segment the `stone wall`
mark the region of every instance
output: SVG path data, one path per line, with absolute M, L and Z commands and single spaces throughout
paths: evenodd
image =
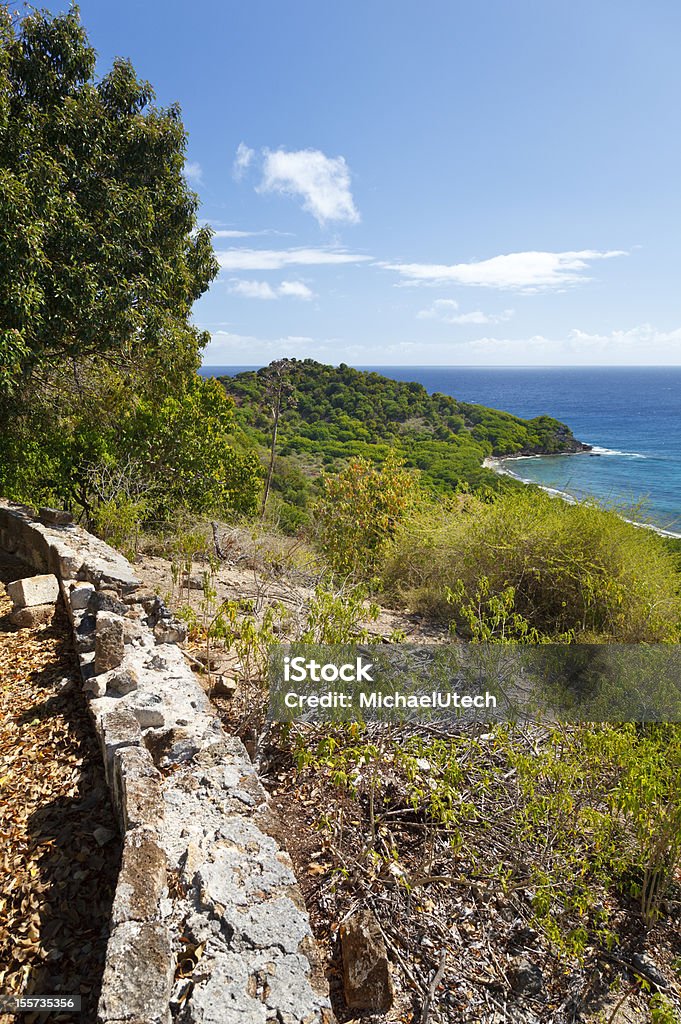
M 332 1019 L 326 984 L 290 859 L 278 840 L 280 825 L 241 741 L 227 735 L 179 646 L 184 631 L 155 595 L 143 592 L 129 562 L 103 542 L 48 511 L 39 519 L 22 506 L 0 500 L 0 546 L 43 574 L 55 574 L 71 621 L 86 692 L 124 842 L 122 862 L 114 901 L 98 1020 L 102 1024 L 195 1024 L 327 1022 Z

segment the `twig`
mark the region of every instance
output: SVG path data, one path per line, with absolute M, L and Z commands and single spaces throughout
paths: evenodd
M 429 985 L 423 1004 L 421 1016 L 421 1024 L 426 1024 L 430 1009 L 431 1004 L 444 973 L 446 961 L 446 951 L 443 947 L 440 952 L 440 958 L 439 965 Z

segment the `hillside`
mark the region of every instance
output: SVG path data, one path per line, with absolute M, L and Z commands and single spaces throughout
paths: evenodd
M 373 372 L 359 371 L 344 364 L 334 367 L 308 360 L 288 360 L 284 376 L 290 392 L 280 417 L 278 455 L 294 456 L 310 465 L 330 466 L 347 457 L 364 456 L 381 462 L 390 447 L 398 450 L 408 467 L 421 469 L 423 484 L 441 492 L 448 491 L 464 481 L 474 487 L 486 486 L 496 490 L 506 484 L 481 464 L 486 456 L 495 455 L 572 453 L 587 449 L 567 426 L 545 414 L 527 421 L 508 413 L 460 401 L 442 394 L 429 394 L 421 384 L 396 381 Z M 272 378 L 271 367 L 219 379 L 236 404 L 237 420 L 248 438 L 268 447 L 273 422 L 267 387 Z

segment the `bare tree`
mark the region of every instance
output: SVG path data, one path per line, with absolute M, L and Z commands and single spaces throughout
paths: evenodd
M 261 515 L 264 516 L 271 486 L 276 450 L 276 446 L 280 415 L 283 408 L 289 407 L 294 404 L 293 392 L 294 388 L 289 376 L 291 361 L 287 359 L 281 359 L 272 362 L 265 371 L 266 384 L 264 396 L 272 415 L 272 428 L 269 463 L 263 497 Z

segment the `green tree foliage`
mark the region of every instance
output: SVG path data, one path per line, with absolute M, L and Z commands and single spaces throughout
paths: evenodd
M 365 459 L 354 459 L 339 474 L 323 477 L 323 495 L 316 509 L 317 539 L 323 553 L 335 569 L 361 577 L 370 577 L 374 573 L 382 552 L 415 498 L 416 485 L 412 475 L 404 470 L 396 457 L 391 453 L 379 470 Z
M 165 518 L 177 506 L 199 511 L 254 510 L 261 472 L 255 456 L 234 448 L 233 404 L 217 384 L 198 380 L 199 353 L 208 338 L 189 323 L 190 309 L 218 271 L 207 229 L 197 227 L 198 197 L 188 188 L 183 172 L 186 137 L 178 106 L 157 108 L 151 85 L 138 79 L 130 63 L 119 59 L 100 81 L 94 79 L 95 56 L 75 8 L 59 16 L 37 11 L 18 19 L 4 4 L 0 8 L 0 419 L 0 492 L 19 500 L 63 504 L 116 535 L 116 521 Z
M 681 635 L 681 597 L 674 555 L 653 532 L 632 526 L 616 514 L 593 504 L 570 504 L 533 489 L 525 489 L 485 502 L 472 495 L 462 495 L 447 508 L 441 504 L 419 512 L 403 524 L 386 556 L 383 571 L 386 588 L 415 607 L 436 617 L 451 620 L 462 635 L 486 639 L 504 637 L 519 640 L 518 625 L 526 626 L 533 639 L 576 640 L 582 643 L 610 641 L 629 643 L 678 641 Z
M 191 306 L 217 272 L 208 229 L 195 230 L 197 199 L 183 179 L 185 133 L 178 107 L 155 108 L 151 85 L 138 79 L 130 63 L 120 59 L 100 82 L 94 82 L 95 52 L 89 45 L 76 8 L 58 17 L 37 11 L 18 21 L 5 6 L 0 8 L 0 386 L 5 391 L 16 389 L 26 376 L 65 358 L 109 354 L 127 358 L 137 351 L 162 353 L 194 368 L 200 337 L 186 325 Z

